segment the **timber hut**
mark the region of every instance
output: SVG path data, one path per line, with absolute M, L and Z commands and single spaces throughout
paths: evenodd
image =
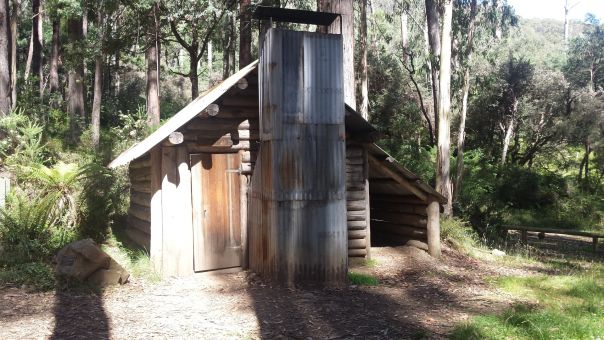
M 242 267 L 282 282 L 312 282 L 339 284 L 345 283 L 349 257 L 370 257 L 371 234 L 402 244 L 410 240 L 426 242 L 432 255 L 438 256 L 440 249 L 438 217 L 443 197 L 398 163 L 374 143 L 378 137 L 376 129 L 344 102 L 342 35 L 273 28 L 273 21 L 329 26 L 339 22 L 339 14 L 259 7 L 254 16 L 264 23 L 260 39 L 260 58 L 198 97 L 145 139 L 129 148 L 110 163 L 109 167 L 129 165 L 131 188 L 127 233 L 136 242 L 148 249 L 155 268 L 164 276 L 182 276 L 200 272 Z

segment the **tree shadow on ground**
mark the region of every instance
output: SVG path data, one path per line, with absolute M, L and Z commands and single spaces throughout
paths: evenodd
M 54 312 L 55 322 L 53 333 L 50 339 L 110 339 L 110 322 L 104 308 L 102 294 L 86 292 L 79 293 L 72 291 L 67 292 L 57 291 L 55 298 Z
M 394 281 L 384 282 L 375 287 L 349 286 L 343 289 L 324 289 L 313 287 L 301 287 L 294 289 L 273 285 L 265 281 L 252 281 L 248 290 L 254 311 L 258 320 L 262 339 L 286 338 L 355 339 L 402 339 L 443 338 L 450 332 L 454 319 L 463 315 L 484 313 L 486 308 L 467 301 L 466 296 L 457 294 L 451 287 L 459 283 L 448 284 L 449 277 L 439 277 L 440 273 L 436 270 L 427 271 L 423 268 L 396 270 Z M 458 283 L 463 278 L 454 278 Z

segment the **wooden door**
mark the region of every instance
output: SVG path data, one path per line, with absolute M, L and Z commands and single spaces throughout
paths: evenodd
M 240 159 L 238 154 L 218 154 L 202 153 L 191 155 L 193 220 L 194 232 L 194 263 L 195 271 L 204 271 L 236 267 L 241 265 L 241 230 L 240 201 L 240 184 L 239 171 Z

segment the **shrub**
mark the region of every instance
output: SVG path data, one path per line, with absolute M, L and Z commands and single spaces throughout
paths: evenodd
M 44 291 L 53 289 L 55 285 L 55 277 L 52 269 L 49 264 L 41 262 L 33 262 L 31 263 L 27 263 L 17 266 L 0 268 L 0 286 L 22 286 L 24 285 L 34 289 Z
M 58 236 L 59 240 L 63 237 L 53 234 L 55 217 L 54 212 L 54 201 L 48 197 L 27 197 L 20 195 L 14 195 L 9 197 L 7 208 L 0 213 L 0 264 L 11 265 L 48 260 L 50 254 L 56 249 Z

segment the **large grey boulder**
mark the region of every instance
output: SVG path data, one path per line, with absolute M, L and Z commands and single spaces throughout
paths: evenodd
M 129 273 L 107 254 L 99 248 L 97 244 L 91 239 L 85 239 L 70 243 L 60 250 L 55 257 L 55 270 L 58 275 L 70 279 L 75 279 L 82 282 L 86 282 L 98 286 L 106 286 L 114 284 L 123 284 L 127 282 L 129 277 Z

